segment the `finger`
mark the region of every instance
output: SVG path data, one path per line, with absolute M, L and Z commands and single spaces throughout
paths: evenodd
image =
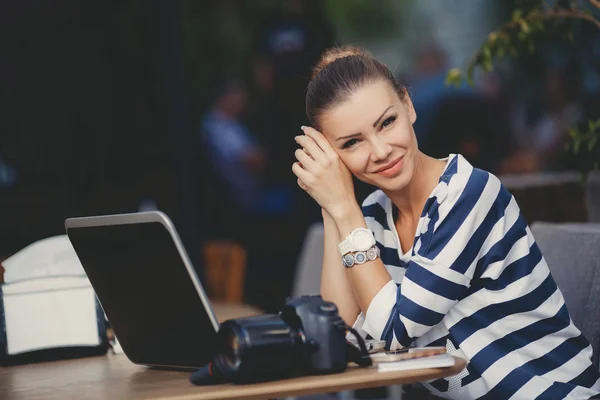
M 312 175 L 300 166 L 300 163 L 297 162 L 292 165 L 292 170 L 295 175 L 306 184 L 308 182 L 311 180 Z
M 314 160 L 314 159 L 305 148 L 302 148 L 302 149 L 310 158 Z
M 332 146 L 322 133 L 311 127 L 302 126 L 301 128 L 305 134 L 313 139 L 326 155 L 330 156 L 334 156 L 338 154 L 335 151 Z
M 308 191 L 308 187 L 303 183 L 301 179 L 298 178 L 297 181 L 298 186 L 302 189 L 306 191 Z
M 319 169 L 319 167 L 315 161 L 302 149 L 297 149 L 294 154 L 297 159 L 300 163 L 302 168 L 313 173 L 316 173 Z
M 317 162 L 325 166 L 328 160 L 328 157 L 312 138 L 306 135 L 301 135 L 296 137 L 296 142 L 303 147 L 305 152 L 309 155 Z

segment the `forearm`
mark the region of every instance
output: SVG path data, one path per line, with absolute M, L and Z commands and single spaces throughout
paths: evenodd
M 342 265 L 338 247 L 339 242 L 341 241 L 336 224 L 330 215 L 325 211 L 323 212 L 324 234 L 324 253 L 321 280 L 321 294 L 325 300 L 331 301 L 337 305 L 341 317 L 347 324 L 352 326 L 361 309 L 356 300 L 348 279 L 347 272 L 344 266 Z
M 358 305 L 365 314 L 377 293 L 392 279 L 380 258 L 377 259 L 346 269 L 346 276 Z M 358 205 L 345 210 L 341 210 L 333 216 L 334 222 L 338 231 L 339 242 L 348 235 L 355 229 L 367 226 L 364 217 Z

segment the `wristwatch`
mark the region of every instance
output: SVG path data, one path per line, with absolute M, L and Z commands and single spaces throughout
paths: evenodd
M 342 262 L 345 267 L 349 268 L 357 264 L 363 264 L 368 261 L 372 261 L 380 256 L 380 251 L 377 245 L 373 245 L 366 251 L 350 252 L 346 254 L 342 257 Z
M 340 253 L 342 257 L 351 252 L 365 252 L 377 243 L 376 242 L 373 234 L 370 229 L 362 228 L 357 228 L 350 233 L 338 246 Z

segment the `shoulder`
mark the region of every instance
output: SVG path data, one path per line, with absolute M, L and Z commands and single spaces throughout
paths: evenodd
M 518 215 L 518 208 L 511 195 L 502 185 L 496 176 L 486 171 L 475 168 L 465 159 L 457 154 L 455 166 L 447 169 L 440 179 L 436 196 L 427 212 L 426 225 L 422 227 L 424 232 L 421 237 L 421 247 L 418 251 L 421 256 L 438 261 L 443 265 L 454 266 L 457 260 L 464 260 L 463 253 L 471 255 L 480 251 L 484 242 L 499 220 L 505 216 L 508 210 L 512 215 Z M 501 223 L 499 229 L 504 229 Z
M 454 202 L 460 199 L 468 199 L 475 200 L 482 196 L 493 193 L 498 194 L 499 191 L 504 190 L 499 179 L 494 174 L 478 168 L 474 168 L 461 154 L 454 155 L 444 173 L 440 178 L 439 192 L 438 201 L 444 200 Z

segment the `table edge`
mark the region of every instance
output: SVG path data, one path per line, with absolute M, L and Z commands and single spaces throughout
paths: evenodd
M 192 400 L 224 400 L 234 398 L 241 400 L 246 400 L 310 395 L 330 391 L 353 390 L 419 382 L 459 374 L 467 365 L 466 360 L 455 356 L 455 365 L 447 368 L 429 368 L 421 370 L 376 372 L 377 379 L 372 379 L 367 382 L 353 381 L 351 376 L 344 376 L 344 373 L 339 374 L 341 382 L 338 384 L 344 388 L 324 390 L 333 387 L 329 384 L 318 384 L 307 387 L 305 381 L 307 377 L 289 378 L 289 386 L 282 390 L 279 386 L 273 386 L 271 390 L 268 385 L 274 382 L 266 382 L 257 384 L 237 385 L 228 383 L 223 385 L 230 386 L 230 390 L 208 391 L 168 397 L 169 399 Z M 409 372 L 411 371 L 429 371 L 415 380 L 413 376 L 403 377 L 397 375 L 401 372 Z M 240 393 L 243 389 L 246 393 Z M 159 399 L 167 399 L 166 396 Z M 276 382 L 283 382 L 282 380 Z

